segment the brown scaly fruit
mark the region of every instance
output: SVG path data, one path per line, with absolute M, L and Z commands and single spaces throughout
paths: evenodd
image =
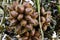
M 25 6 L 20 5 L 22 6 L 18 5 L 20 6 L 17 6 L 16 11 L 20 13 L 23 13 L 25 8 L 23 7 Z
M 20 22 L 21 26 L 26 26 L 27 25 L 27 21 L 25 20 L 23 20 Z
M 35 31 L 35 36 L 39 38 L 40 34 L 39 31 Z
M 47 30 L 47 25 L 46 24 L 45 26 L 41 28 L 45 31 Z
M 35 34 L 35 29 L 33 29 L 30 34 L 32 36 L 36 35 Z
M 36 12 L 35 12 L 30 16 L 34 19 L 36 19 L 38 17 L 38 13 Z
M 26 8 L 25 10 L 25 14 L 30 15 L 32 14 L 34 10 L 32 9 L 34 8 Z
M 46 13 L 44 7 L 42 7 L 41 10 L 42 15 L 45 15 Z
M 46 21 L 45 17 L 42 16 L 41 18 L 41 22 L 43 25 Z
M 18 36 L 21 32 L 21 26 L 19 24 L 16 28 L 16 34 L 18 34 Z
M 51 20 L 48 18 L 46 20 L 46 24 L 49 25 L 50 25 Z
M 12 17 L 16 18 L 18 15 L 19 14 L 15 11 L 11 11 L 10 13 L 12 16 Z
M 13 1 L 12 6 L 15 11 L 15 7 L 18 6 L 19 2 L 18 4 L 18 1 Z
M 42 27 L 43 30 L 46 31 L 48 26 L 45 22 Z
M 33 28 L 32 24 L 29 24 L 25 26 L 28 30 L 32 30 Z
M 23 14 L 19 14 L 17 18 L 20 22 L 23 18 Z
M 28 15 L 24 18 L 26 18 L 26 20 L 30 21 L 28 22 L 34 24 L 36 22 L 31 18 L 32 17 Z
M 33 26 L 37 26 L 38 24 L 38 20 L 37 19 L 33 19 L 34 21 Z
M 25 32 L 27 33 L 23 34 L 27 37 L 29 36 L 29 32 Z

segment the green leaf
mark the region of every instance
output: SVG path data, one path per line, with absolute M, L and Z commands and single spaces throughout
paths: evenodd
M 60 14 L 60 5 L 57 5 L 59 14 Z

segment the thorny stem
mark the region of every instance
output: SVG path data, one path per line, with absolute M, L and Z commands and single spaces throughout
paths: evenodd
M 40 21 L 40 0 L 37 0 L 37 5 L 39 16 L 39 27 L 40 27 L 39 31 L 41 32 L 41 37 L 43 38 L 40 40 L 44 40 L 44 36 L 42 28 L 42 25 Z

